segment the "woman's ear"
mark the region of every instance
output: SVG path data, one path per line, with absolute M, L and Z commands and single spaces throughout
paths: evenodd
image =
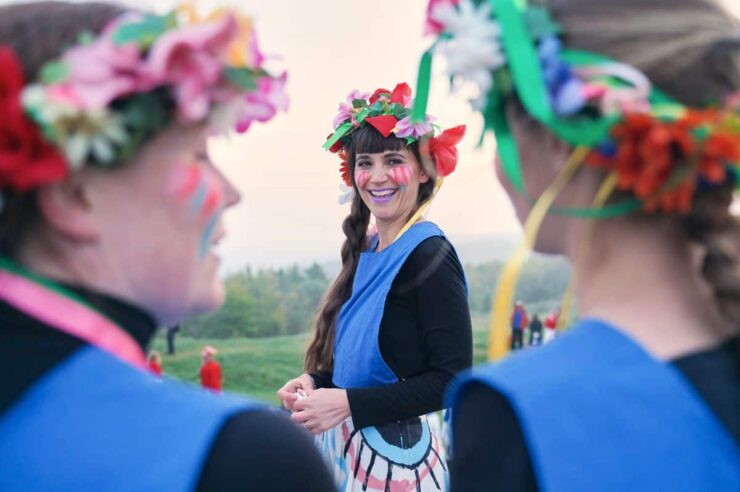
M 419 182 L 422 184 L 427 183 L 429 180 L 429 175 L 426 171 L 423 165 L 420 164 L 418 167 L 419 167 Z
M 37 203 L 39 211 L 46 224 L 57 233 L 74 241 L 84 241 L 96 239 L 99 235 L 99 231 L 92 207 L 88 199 L 85 179 L 78 176 L 72 176 L 63 181 L 42 186 L 37 191 Z

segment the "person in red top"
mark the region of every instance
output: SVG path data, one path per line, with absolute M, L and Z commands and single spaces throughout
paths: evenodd
M 543 343 L 548 343 L 554 339 L 557 333 L 557 325 L 560 314 L 560 310 L 556 309 L 549 313 L 545 320 L 545 331 L 544 336 Z
M 201 352 L 203 363 L 200 370 L 200 376 L 202 388 L 203 387 L 219 393 L 222 389 L 222 372 L 220 366 L 214 357 L 218 352 L 213 346 L 205 346 Z
M 162 361 L 160 353 L 157 351 L 151 351 L 147 357 L 147 366 L 150 371 L 157 376 L 160 377 L 162 376 Z

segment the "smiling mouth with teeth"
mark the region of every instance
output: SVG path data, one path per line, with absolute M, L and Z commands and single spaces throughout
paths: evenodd
M 398 190 L 396 189 L 381 189 L 377 190 L 367 190 L 371 197 L 378 200 L 385 200 L 389 199 L 394 195 L 395 195 Z

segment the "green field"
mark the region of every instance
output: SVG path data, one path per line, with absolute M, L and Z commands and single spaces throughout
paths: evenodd
M 245 394 L 277 404 L 275 392 L 289 379 L 302 373 L 304 351 L 309 341 L 307 333 L 302 335 L 266 338 L 196 339 L 178 336 L 176 342 L 177 353 L 173 356 L 165 355 L 166 345 L 164 336 L 157 337 L 152 348 L 163 354 L 163 368 L 166 375 L 195 384 L 199 383 L 200 350 L 205 345 L 212 345 L 219 350 L 218 360 L 221 364 L 224 376 L 224 388 L 229 391 Z M 477 364 L 485 359 L 486 339 L 485 327 L 487 320 L 481 316 L 474 318 L 474 359 Z

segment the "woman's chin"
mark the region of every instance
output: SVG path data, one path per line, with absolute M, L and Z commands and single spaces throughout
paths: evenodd
M 213 311 L 221 308 L 224 304 L 226 295 L 224 283 L 220 278 L 216 278 L 212 286 L 210 295 L 208 300 L 205 304 L 208 311 Z
M 220 309 L 223 305 L 226 297 L 224 284 L 220 278 L 216 277 L 206 291 L 201 292 L 193 303 L 189 315 L 195 315 L 206 314 Z

